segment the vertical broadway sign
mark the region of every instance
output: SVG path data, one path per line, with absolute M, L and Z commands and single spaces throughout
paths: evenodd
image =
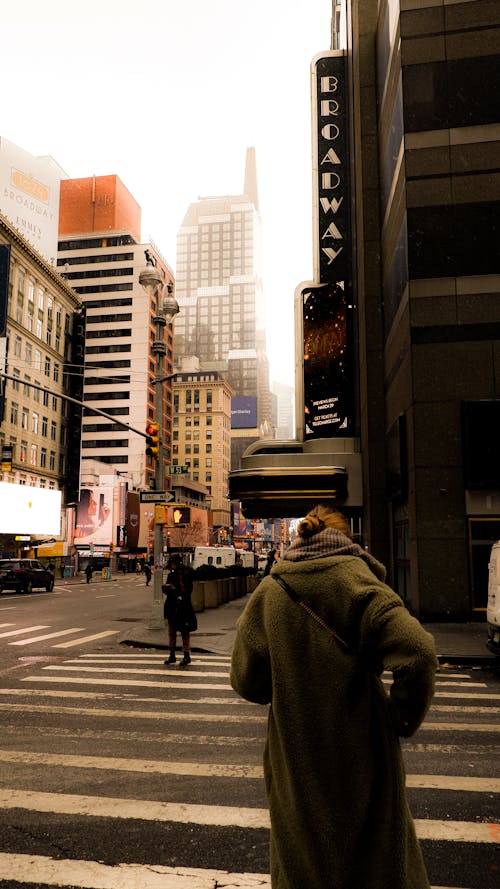
M 2 244 L 0 247 L 0 369 L 6 373 L 7 345 L 7 314 L 9 285 L 10 263 L 10 246 Z M 4 391 L 5 381 L 0 378 L 0 425 L 4 417 L 5 401 Z
M 305 438 L 353 436 L 355 382 L 353 354 L 354 350 L 351 259 L 350 182 L 349 170 L 346 57 L 342 52 L 332 52 L 316 57 L 312 70 L 314 203 L 315 228 L 314 235 L 314 283 L 302 291 L 304 351 L 304 380 Z

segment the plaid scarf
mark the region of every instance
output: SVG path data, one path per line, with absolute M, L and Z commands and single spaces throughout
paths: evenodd
M 378 579 L 385 580 L 386 568 L 367 551 L 335 528 L 326 528 L 306 538 L 298 536 L 284 553 L 282 558 L 293 562 L 342 555 L 352 555 L 363 559 Z

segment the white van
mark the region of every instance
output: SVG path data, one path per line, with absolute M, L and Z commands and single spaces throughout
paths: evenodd
M 220 546 L 216 547 L 204 546 L 196 546 L 194 550 L 194 554 L 191 566 L 194 570 L 203 565 L 211 565 L 218 568 L 236 565 L 235 548 L 230 546 Z
M 210 565 L 220 568 L 231 566 L 238 564 L 246 568 L 255 569 L 255 556 L 253 552 L 237 549 L 232 546 L 195 546 L 191 567 L 195 569 L 203 565 Z
M 488 598 L 487 607 L 487 625 L 488 637 L 487 648 L 495 654 L 500 655 L 500 540 L 492 545 L 489 564 Z

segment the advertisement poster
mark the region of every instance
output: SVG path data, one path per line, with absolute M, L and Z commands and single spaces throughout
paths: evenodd
M 113 489 L 109 487 L 94 487 L 81 489 L 80 498 L 77 508 L 76 525 L 74 536 L 75 545 L 86 544 L 109 544 L 114 541 L 112 518 L 113 518 Z
M 351 337 L 349 313 L 346 294 L 341 282 L 334 285 L 311 287 L 303 291 L 304 373 L 305 438 L 343 436 L 352 436 L 354 388 L 350 341 Z

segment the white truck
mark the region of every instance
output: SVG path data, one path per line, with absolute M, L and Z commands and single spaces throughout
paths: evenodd
M 195 569 L 203 565 L 211 565 L 218 568 L 229 567 L 238 564 L 246 568 L 255 569 L 255 557 L 253 552 L 246 551 L 237 549 L 231 546 L 195 546 L 191 567 Z
M 487 646 L 490 651 L 497 655 L 500 655 L 500 541 L 497 541 L 492 547 L 488 566 L 489 570 L 487 611 L 487 627 L 488 637 Z

